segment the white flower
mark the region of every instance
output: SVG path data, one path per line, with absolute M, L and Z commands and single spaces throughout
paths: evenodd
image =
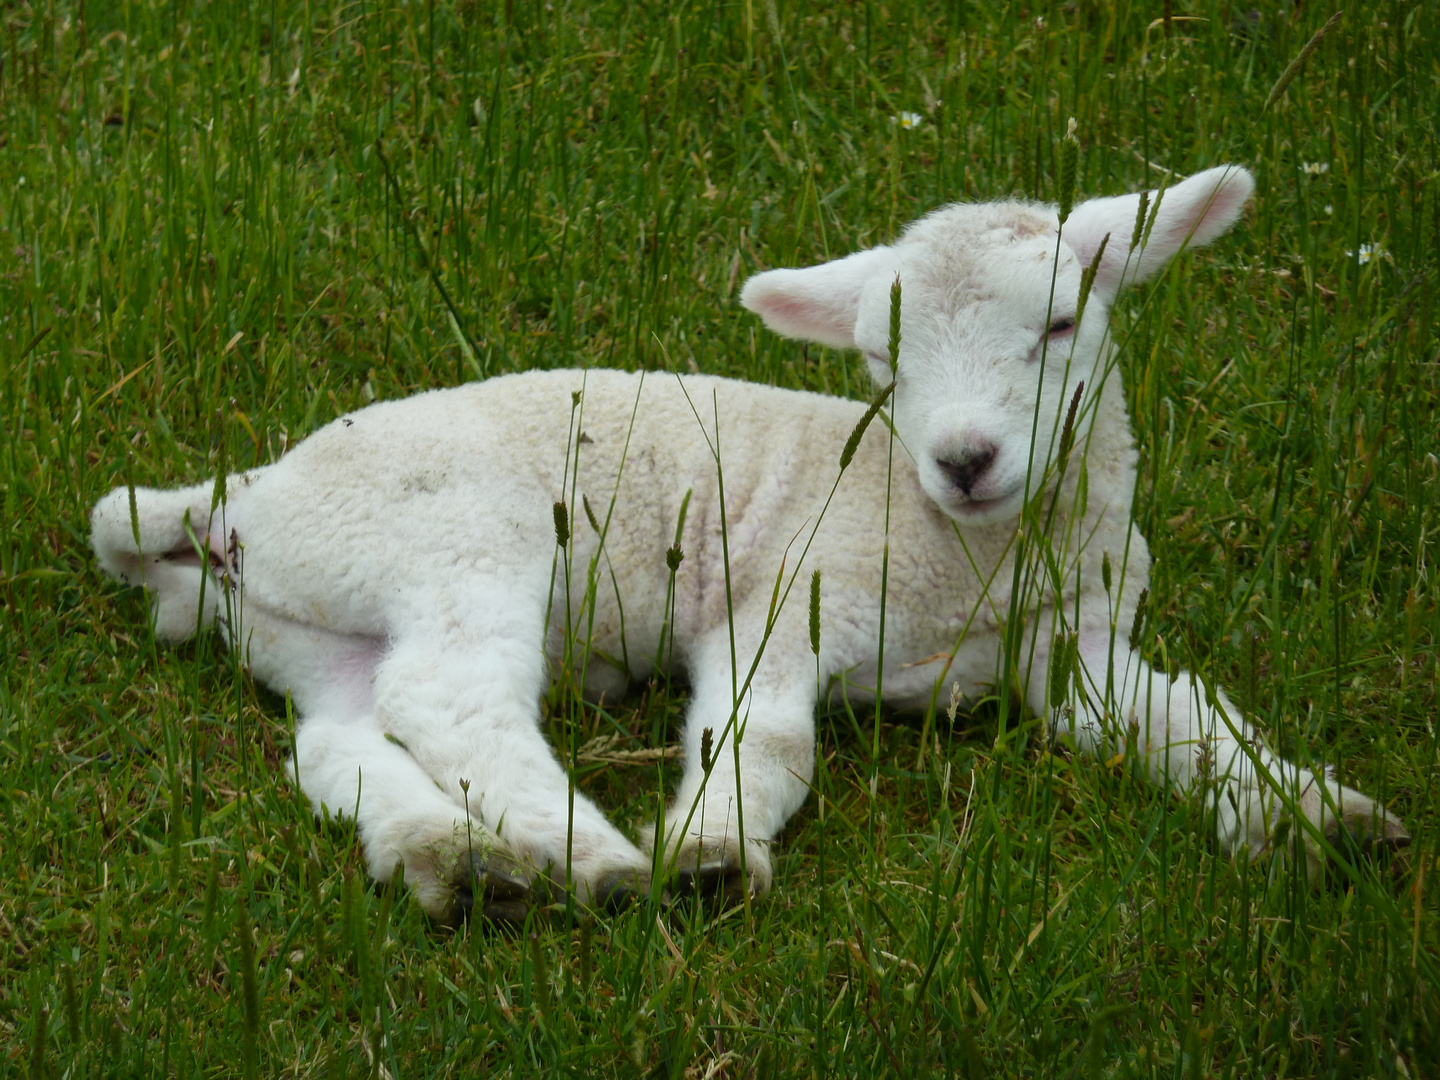
M 1333 205 L 1327 203 L 1324 208 L 1324 212 L 1328 215 L 1333 215 Z
M 1301 171 L 1306 174 L 1318 176 L 1328 172 L 1330 166 L 1328 162 L 1303 162 L 1301 166 Z
M 922 115 L 918 113 L 910 111 L 902 111 L 899 115 L 890 117 L 892 123 L 898 123 L 903 130 L 911 130 L 921 125 L 923 121 Z
M 1357 259 L 1358 263 L 1363 266 L 1376 259 L 1388 256 L 1381 245 L 1361 244 L 1358 251 L 1347 251 L 1347 255 Z

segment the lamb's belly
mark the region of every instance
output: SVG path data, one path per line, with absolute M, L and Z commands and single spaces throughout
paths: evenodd
M 386 642 L 377 636 L 340 634 L 276 614 L 261 606 L 241 603 L 237 608 L 238 618 L 222 627 L 230 638 L 239 640 L 242 661 L 246 663 L 255 679 L 278 693 L 290 693 L 301 716 L 325 713 L 359 717 L 374 710 L 374 677 L 385 652 Z
M 991 691 L 999 677 L 997 665 L 999 641 L 992 635 L 977 631 L 969 635 L 952 659 L 948 648 L 938 652 L 928 652 L 898 643 L 887 645 L 884 678 L 879 688 L 887 707 L 902 711 L 922 712 L 928 710 L 933 700 L 940 711 L 947 709 L 952 694 L 958 694 L 960 702 L 973 702 Z M 850 702 L 873 701 L 877 684 L 875 663 L 868 663 L 851 668 L 832 690 L 832 697 L 842 692 Z
M 568 600 L 563 584 L 557 580 L 552 599 L 546 649 L 553 673 L 568 663 L 573 674 L 584 679 L 584 694 L 592 701 L 617 699 L 631 681 L 647 679 L 659 663 L 663 666 L 668 658 L 660 656 L 667 597 L 663 580 L 643 589 L 632 582 L 622 584 L 622 592 L 617 600 L 615 582 L 605 573 L 598 575 L 593 598 L 583 586 L 584 570 L 576 575 Z

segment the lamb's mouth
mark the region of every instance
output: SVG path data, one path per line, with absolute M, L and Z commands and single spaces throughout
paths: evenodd
M 1007 491 L 995 494 L 964 496 L 957 492 L 952 494 L 947 507 L 952 516 L 960 520 L 990 521 L 1014 515 L 1018 505 L 1016 491 Z

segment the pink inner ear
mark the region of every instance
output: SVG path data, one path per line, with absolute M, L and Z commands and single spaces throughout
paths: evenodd
M 803 290 L 761 286 L 751 290 L 741 297 L 746 306 L 758 314 L 773 331 L 788 337 L 811 340 L 836 347 L 849 347 L 853 345 L 855 298 L 836 295 L 828 297 L 808 295 Z
M 777 292 L 763 297 L 755 307 L 758 313 L 767 318 L 788 324 L 807 331 L 824 327 L 833 327 L 837 319 L 837 312 L 832 306 L 818 299 Z
M 1193 242 L 1197 244 L 1208 244 L 1229 229 L 1239 217 L 1253 190 L 1253 180 L 1246 174 L 1229 176 L 1203 209 L 1203 215 L 1195 229 Z
M 1096 285 L 1118 288 L 1123 273 L 1132 284 L 1152 277 L 1186 244 L 1193 247 L 1206 246 L 1233 226 L 1253 190 L 1253 180 L 1245 170 L 1223 165 L 1191 177 L 1170 188 L 1163 200 L 1150 240 L 1143 254 L 1128 252 L 1139 198 L 1134 195 L 1096 199 L 1080 205 L 1067 225 L 1069 243 L 1083 266 L 1089 263 L 1106 231 L 1111 234 Z

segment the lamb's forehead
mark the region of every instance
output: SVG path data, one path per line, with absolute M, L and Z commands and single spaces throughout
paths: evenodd
M 1057 212 L 1051 206 L 1018 200 L 1007 200 L 978 203 L 957 203 L 938 208 L 908 226 L 901 238 L 901 243 L 932 244 L 952 246 L 958 243 L 979 244 L 1001 244 L 1054 234 L 1058 224 Z
M 998 293 L 1043 295 L 1049 292 L 1051 262 L 1055 259 L 1058 218 L 1054 207 L 1019 201 L 956 204 L 940 208 L 911 225 L 894 247 L 903 260 L 902 281 L 912 295 L 922 294 L 931 302 L 952 310 L 960 306 L 995 298 Z M 1062 272 L 1075 258 L 1064 244 L 1059 251 Z

